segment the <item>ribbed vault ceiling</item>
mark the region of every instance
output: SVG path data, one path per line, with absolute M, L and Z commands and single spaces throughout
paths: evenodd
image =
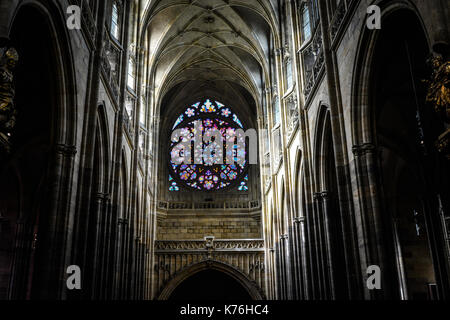
M 202 0 L 182 1 L 178 0 L 148 1 L 143 25 L 147 30 L 146 36 L 150 46 L 149 55 L 150 73 L 152 77 L 149 82 L 154 84 L 155 96 L 158 102 L 162 102 L 162 115 L 168 109 L 173 110 L 173 106 L 196 97 L 210 96 L 231 103 L 235 108 L 248 107 L 247 113 L 255 113 L 263 93 L 263 89 L 270 78 L 269 57 L 270 48 L 274 46 L 276 32 L 275 9 L 271 1 L 265 0 L 240 1 Z

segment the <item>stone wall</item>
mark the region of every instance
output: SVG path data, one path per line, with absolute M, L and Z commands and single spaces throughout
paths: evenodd
M 261 227 L 260 222 L 251 217 L 225 217 L 221 218 L 216 216 L 208 217 L 181 217 L 180 216 L 160 219 L 157 224 L 157 240 L 180 240 L 203 239 L 204 236 L 211 235 L 218 239 L 255 239 L 262 238 Z

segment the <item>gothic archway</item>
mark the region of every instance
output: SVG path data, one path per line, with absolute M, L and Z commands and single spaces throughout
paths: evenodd
M 44 297 L 47 293 L 58 294 L 60 287 L 59 276 L 64 270 L 54 270 L 55 262 L 65 256 L 61 252 L 67 234 L 56 229 L 62 226 L 68 209 L 66 205 L 68 201 L 74 156 L 76 152 L 75 146 L 76 111 L 73 78 L 70 49 L 65 32 L 65 21 L 60 19 L 59 12 L 54 6 L 28 1 L 18 5 L 10 25 L 9 39 L 5 40 L 7 47 L 11 46 L 18 50 L 19 60 L 14 76 L 15 90 L 16 125 L 11 135 L 11 149 L 9 154 L 1 154 L 0 159 L 0 190 L 9 189 L 9 193 L 1 192 L 0 206 L 2 227 L 10 230 L 8 241 L 1 241 L 8 246 L 2 247 L 1 251 L 9 252 L 7 259 L 1 258 L 7 267 L 1 269 L 0 298 L 19 299 L 29 299 L 35 296 Z M 8 184 L 16 187 L 11 189 Z
M 263 300 L 264 298 L 263 294 L 260 288 L 259 288 L 241 272 L 235 268 L 221 262 L 209 260 L 188 267 L 175 275 L 166 285 L 159 295 L 157 300 L 168 300 L 177 287 L 189 278 L 203 271 L 212 270 L 223 273 L 230 277 L 242 286 L 246 291 L 252 300 Z
M 357 58 L 358 66 L 354 83 L 352 118 L 353 151 L 355 158 L 356 182 L 359 188 L 359 203 L 364 239 L 369 249 L 361 252 L 362 260 L 370 264 L 379 264 L 385 272 L 383 298 L 393 297 L 403 299 L 432 299 L 448 297 L 449 288 L 448 269 L 444 244 L 444 229 L 441 220 L 445 210 L 440 204 L 440 198 L 449 194 L 449 183 L 440 178 L 449 174 L 448 164 L 437 154 L 434 144 L 442 125 L 433 112 L 432 107 L 425 103 L 426 90 L 423 80 L 428 79 L 430 71 L 426 63 L 430 55 L 430 48 L 425 30 L 419 16 L 411 6 L 398 4 L 383 6 L 382 29 L 378 32 L 364 32 L 360 42 L 360 52 Z M 366 293 L 376 296 L 382 291 Z
M 200 271 L 188 278 L 175 288 L 168 300 L 178 301 L 183 300 L 195 301 L 200 300 L 202 301 L 207 300 L 221 301 L 232 300 L 251 300 L 251 297 L 243 286 L 231 277 L 224 273 L 213 269 Z

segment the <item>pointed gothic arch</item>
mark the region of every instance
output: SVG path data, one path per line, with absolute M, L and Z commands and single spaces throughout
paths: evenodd
M 190 266 L 175 274 L 158 295 L 158 300 L 168 300 L 172 293 L 183 281 L 199 272 L 210 269 L 225 273 L 226 274 L 234 279 L 243 286 L 253 300 L 264 300 L 264 295 L 259 287 L 249 279 L 240 271 L 233 267 L 221 262 L 212 260 L 208 260 Z
M 359 41 L 352 87 L 351 125 L 356 183 L 359 194 L 359 218 L 362 222 L 363 238 L 367 249 L 359 253 L 363 262 L 362 268 L 366 267 L 365 263 L 378 265 L 386 271 L 385 281 L 386 296 L 401 299 L 432 299 L 448 297 L 449 287 L 448 263 L 444 237 L 445 228 L 442 224 L 439 194 L 449 194 L 449 183 L 439 178 L 449 172 L 448 163 L 440 159 L 433 145 L 438 131 L 442 126 L 425 102 L 425 90 L 422 80 L 429 78 L 426 62 L 431 53 L 429 34 L 416 7 L 408 2 L 381 2 L 383 28 L 376 32 L 362 31 Z M 418 266 L 425 271 L 419 276 L 416 271 Z M 366 292 L 366 296 L 376 296 L 376 292 Z M 414 236 L 414 228 L 421 229 Z M 436 291 L 430 287 L 438 286 Z
M 55 274 L 61 275 L 63 270 L 58 269 L 54 262 L 64 257 L 64 249 L 57 244 L 66 241 L 67 235 L 61 228 L 68 217 L 68 209 L 70 201 L 70 192 L 72 184 L 72 177 L 76 147 L 76 127 L 77 121 L 76 92 L 70 43 L 66 32 L 65 21 L 54 4 L 47 4 L 25 1 L 19 4 L 9 18 L 3 21 L 9 33 L 8 45 L 16 48 L 19 54 L 19 61 L 15 74 L 17 116 L 15 129 L 11 138 L 12 148 L 10 156 L 1 160 L 1 170 L 7 170 L 13 162 L 19 161 L 18 172 L 22 177 L 27 179 L 28 190 L 22 189 L 17 197 L 22 199 L 23 228 L 17 232 L 15 241 L 23 244 L 12 249 L 17 259 L 11 263 L 9 279 L 15 285 L 6 290 L 8 298 L 31 298 L 40 291 L 57 295 L 61 288 L 61 283 Z M 26 163 L 19 159 L 29 159 L 34 164 Z M 32 192 L 29 188 L 37 188 Z M 32 173 L 28 172 L 33 167 Z

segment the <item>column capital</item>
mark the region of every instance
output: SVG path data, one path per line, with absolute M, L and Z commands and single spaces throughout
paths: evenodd
M 109 193 L 96 193 L 94 196 L 97 201 L 107 201 L 111 198 L 110 197 Z
M 352 150 L 354 156 L 356 157 L 360 157 L 362 154 L 362 149 L 360 145 L 353 145 Z
M 293 222 L 297 224 L 301 223 L 305 221 L 305 217 L 294 217 Z
M 375 145 L 371 143 L 366 143 L 362 145 L 362 148 L 365 153 L 374 153 L 376 150 L 377 149 Z
M 258 116 L 257 119 L 257 123 L 259 124 L 263 124 L 264 122 L 264 118 L 262 116 Z
M 352 147 L 352 151 L 355 157 L 359 157 L 367 154 L 371 154 L 375 152 L 377 149 L 377 147 L 372 143 L 366 143 L 359 145 L 355 145 Z
M 322 197 L 321 192 L 316 192 L 314 193 L 313 194 L 313 199 L 316 200 L 320 200 Z
M 72 145 L 62 144 L 56 144 L 55 149 L 56 153 L 71 157 L 75 156 L 77 152 L 77 148 L 76 147 Z
M 322 191 L 320 194 L 322 198 L 323 199 L 328 200 L 330 196 L 330 192 L 326 191 Z

